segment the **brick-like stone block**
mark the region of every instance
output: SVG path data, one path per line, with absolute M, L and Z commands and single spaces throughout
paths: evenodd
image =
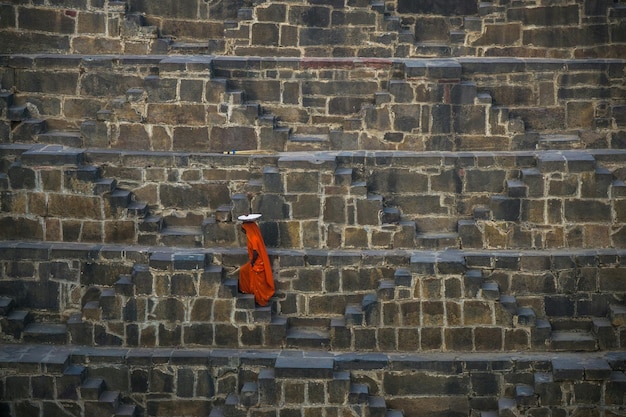
M 50 32 L 62 34 L 72 34 L 75 32 L 76 22 L 69 14 L 63 13 L 63 10 L 59 10 L 38 8 L 20 8 L 20 12 L 18 18 L 18 24 L 21 29 L 32 30 L 41 30 L 41 28 L 45 28 Z
M 199 147 L 203 150 L 223 152 L 225 150 L 242 150 L 257 149 L 258 145 L 258 140 L 254 128 L 243 126 L 235 126 L 231 127 L 213 126 L 210 131 L 208 143 L 203 143 L 205 131 L 199 128 L 197 138 L 193 142 L 188 145 L 192 145 L 191 149 L 196 149 Z M 179 129 L 185 129 L 183 128 L 175 129 L 174 143 L 176 144 L 177 137 L 185 138 L 177 134 Z M 181 146 L 187 145 L 181 142 Z M 191 148 L 182 148 L 186 150 Z
M 477 5 L 476 3 L 467 1 L 457 0 L 450 1 L 443 3 L 433 0 L 421 1 L 417 2 L 410 0 L 398 0 L 398 13 L 419 14 L 430 14 L 447 16 L 448 15 L 472 15 L 478 13 Z
M 596 200 L 588 200 L 572 199 L 570 200 L 566 200 L 564 205 L 565 219 L 572 222 L 602 222 L 611 217 L 611 208 L 609 204 Z
M 275 46 L 279 46 L 279 25 L 272 23 L 256 23 L 252 25 L 251 36 L 251 40 L 253 45 Z

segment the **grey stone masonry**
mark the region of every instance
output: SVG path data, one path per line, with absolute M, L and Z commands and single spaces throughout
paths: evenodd
M 18 342 L 92 346 L 170 348 L 306 348 L 318 351 L 439 351 L 454 352 L 553 351 L 598 351 L 622 349 L 625 343 L 623 251 L 611 250 L 571 250 L 566 254 L 543 254 L 536 251 L 369 251 L 270 250 L 277 292 L 267 307 L 256 306 L 252 295 L 238 293 L 237 267 L 247 260 L 245 249 L 152 249 L 124 246 L 4 242 L 0 266 L 7 274 L 0 282 L 3 309 L 0 321 L 5 338 Z M 285 358 L 275 377 L 291 377 L 319 366 L 320 377 L 328 377 L 337 369 L 320 359 Z M 53 292 L 57 297 L 41 296 Z
M 121 55 L 95 58 L 88 55 L 22 55 L 19 59 L 5 54 L 0 65 L 1 87 L 6 96 L 0 116 L 6 123 L 8 135 L 2 136 L 2 143 L 50 143 L 76 147 L 158 151 L 217 152 L 236 150 L 291 151 L 348 150 L 471 151 L 602 148 L 624 148 L 619 131 L 623 125 L 623 60 L 496 58 L 316 58 Z
M 544 5 L 511 4 L 503 2 L 449 1 L 444 4 L 434 1 L 414 2 L 410 0 L 370 1 L 339 0 L 326 2 L 280 1 L 270 2 L 226 1 L 213 4 L 193 0 L 184 5 L 158 4 L 137 0 L 123 2 L 84 1 L 46 3 L 25 1 L 1 6 L 0 34 L 6 39 L 0 53 L 126 54 L 207 54 L 241 56 L 324 57 L 369 57 L 512 56 L 558 58 L 588 57 L 597 58 L 623 57 L 625 40 L 623 34 L 623 9 L 622 4 L 608 1 L 592 2 L 570 0 Z
M 264 213 L 260 225 L 268 247 L 299 249 L 479 249 L 624 248 L 624 188 L 621 169 L 626 154 L 618 150 L 564 150 L 507 152 L 397 152 L 383 151 L 363 153 L 356 151 L 303 153 L 295 152 L 248 155 L 204 153 L 86 150 L 56 145 L 4 145 L 0 146 L 5 174 L 5 196 L 0 221 L 3 225 L 0 235 L 7 239 L 35 237 L 44 241 L 134 244 L 160 246 L 207 247 L 214 245 L 238 248 L 244 242 L 235 218 L 252 211 Z
M 160 415 L 184 413 L 191 416 L 254 415 L 260 412 L 272 414 L 285 411 L 319 413 L 324 411 L 347 412 L 355 410 L 372 415 L 404 416 L 401 410 L 419 409 L 431 413 L 439 413 L 444 397 L 447 409 L 486 414 L 506 408 L 514 414 L 545 407 L 565 413 L 589 407 L 609 413 L 618 412 L 623 405 L 624 353 L 564 355 L 556 359 L 546 354 L 504 354 L 452 356 L 440 353 L 420 354 L 327 354 L 299 351 L 243 351 L 204 349 L 182 352 L 177 349 L 123 349 L 29 346 L 2 345 L 0 349 L 2 398 L 0 406 L 6 415 L 25 415 L 26 410 L 44 411 L 53 415 L 71 406 L 83 408 L 92 415 Z M 328 372 L 313 374 L 287 371 L 290 362 L 298 369 L 309 363 L 314 369 L 330 368 Z M 572 390 L 577 393 L 566 401 L 563 397 Z

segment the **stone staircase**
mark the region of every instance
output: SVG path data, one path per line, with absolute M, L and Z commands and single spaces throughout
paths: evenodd
M 516 416 L 542 412 L 561 404 L 561 397 L 566 391 L 575 397 L 578 411 L 595 409 L 601 400 L 603 385 L 609 403 L 613 403 L 623 390 L 625 382 L 623 372 L 613 372 L 609 362 L 603 359 L 596 358 L 585 361 L 576 361 L 570 358 L 559 358 L 551 360 L 551 368 L 543 372 L 535 372 L 530 380 L 515 384 L 510 391 L 510 395 L 499 399 L 497 403 L 497 410 L 482 411 L 481 416 L 486 417 L 500 415 Z
M 370 394 L 370 387 L 366 384 L 353 380 L 350 371 L 335 371 L 335 362 L 332 357 L 322 356 L 312 353 L 292 352 L 291 354 L 279 355 L 272 368 L 261 368 L 258 373 L 250 375 L 248 380 L 242 382 L 239 390 L 228 395 L 223 406 L 213 408 L 210 415 L 214 417 L 247 416 L 254 412 L 270 412 L 279 406 L 282 412 L 302 409 L 313 410 L 321 404 L 328 408 L 334 408 L 362 416 L 399 417 L 404 415 L 401 410 L 390 409 L 383 397 Z
M 2 358 L 5 369 L 9 367 L 20 374 L 7 377 L 10 384 L 7 390 L 5 399 L 10 399 L 18 405 L 13 412 L 22 413 L 43 411 L 47 415 L 59 415 L 67 411 L 76 412 L 82 410 L 88 415 L 95 416 L 133 417 L 139 415 L 139 408 L 128 396 L 128 383 L 119 380 L 109 385 L 96 364 L 91 366 L 73 362 L 70 350 L 51 351 L 48 347 L 32 345 L 29 349 L 14 352 L 13 358 Z M 125 392 L 115 389 L 126 385 Z M 9 409 L 3 407 L 3 412 L 11 413 Z
M 363 416 L 401 417 L 418 408 L 438 412 L 448 410 L 464 414 L 491 415 L 522 415 L 549 411 L 566 413 L 601 408 L 619 412 L 626 382 L 623 353 L 562 355 L 557 358 L 536 352 L 531 355 L 520 353 L 514 359 L 498 354 L 490 356 L 466 354 L 456 358 L 439 354 L 434 355 L 349 353 L 343 354 L 309 351 L 231 351 L 198 349 L 187 351 L 176 349 L 111 349 L 79 347 L 16 346 L 4 345 L 0 361 L 3 369 L 14 372 L 3 376 L 7 382 L 1 407 L 5 413 L 45 412 L 49 416 L 71 411 L 98 416 L 170 415 L 175 414 L 225 416 L 280 412 L 299 413 L 337 412 Z M 461 393 L 468 388 L 475 394 L 471 399 L 463 398 Z M 419 381 L 415 395 L 407 388 Z M 569 395 L 570 401 L 562 402 L 562 395 Z

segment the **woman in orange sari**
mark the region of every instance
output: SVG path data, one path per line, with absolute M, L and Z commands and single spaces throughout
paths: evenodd
M 261 216 L 258 215 L 239 216 L 239 220 L 243 220 L 242 231 L 247 235 L 247 247 L 250 260 L 240 268 L 239 279 L 239 288 L 241 292 L 246 293 L 254 294 L 255 302 L 262 306 L 266 306 L 271 297 L 274 295 L 275 290 L 270 261 L 266 249 L 262 235 L 258 226 L 253 220 Z

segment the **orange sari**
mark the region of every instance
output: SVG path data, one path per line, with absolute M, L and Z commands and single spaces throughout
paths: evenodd
M 254 294 L 256 303 L 264 307 L 273 295 L 275 290 L 270 261 L 266 249 L 260 230 L 257 224 L 253 222 L 244 222 L 242 226 L 246 233 L 247 239 L 247 247 L 250 260 L 240 268 L 239 279 L 239 289 L 244 293 L 249 293 Z

